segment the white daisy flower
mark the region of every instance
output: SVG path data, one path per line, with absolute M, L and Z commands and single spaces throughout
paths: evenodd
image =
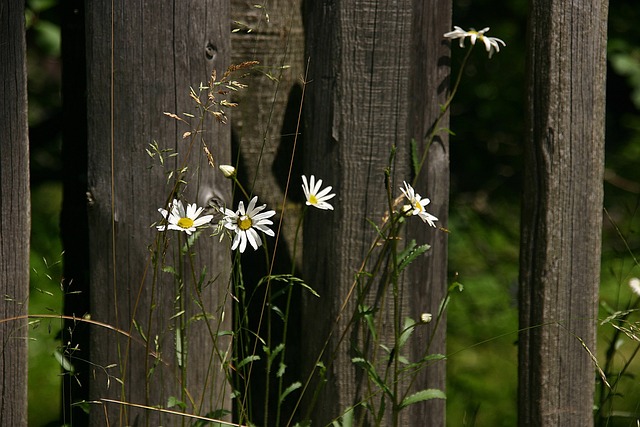
M 460 39 L 459 45 L 463 49 L 465 38 L 469 37 L 472 45 L 475 45 L 476 40 L 481 40 L 484 44 L 490 59 L 494 52 L 500 52 L 500 44 L 506 47 L 506 43 L 501 39 L 493 37 L 488 37 L 484 35 L 491 28 L 487 27 L 479 31 L 473 30 L 466 31 L 457 26 L 454 26 L 454 31 L 443 34 L 445 38 L 454 39 Z
M 426 223 L 436 228 L 435 222 L 438 218 L 426 212 L 425 208 L 431 201 L 427 198 L 422 199 L 420 195 L 416 193 L 412 186 L 404 181 L 403 180 L 404 188 L 400 187 L 400 189 L 407 199 L 409 200 L 410 204 L 403 207 L 403 211 L 405 214 L 410 216 L 417 215 Z
M 196 231 L 197 227 L 199 227 L 209 223 L 213 217 L 213 215 L 206 215 L 199 217 L 204 209 L 203 207 L 198 208 L 196 204 L 187 204 L 186 213 L 182 201 L 174 199 L 169 207 L 171 211 L 161 208 L 157 209 L 162 215 L 166 222 L 166 224 L 156 226 L 159 231 L 172 230 L 183 231 L 188 235 Z
M 310 175 L 310 181 L 308 184 L 306 176 L 302 176 L 303 183 L 302 185 L 304 194 L 306 199 L 306 205 L 313 206 L 319 209 L 328 210 L 333 210 L 333 206 L 326 201 L 335 197 L 335 194 L 329 194 L 332 188 L 330 185 L 319 192 L 323 181 L 320 178 L 316 183 L 314 175 Z
M 266 226 L 274 224 L 269 218 L 275 215 L 275 211 L 271 210 L 260 213 L 266 208 L 266 204 L 256 207 L 258 197 L 256 196 L 251 199 L 246 210 L 242 201 L 239 202 L 238 210 L 235 212 L 225 208 L 223 221 L 226 228 L 236 233 L 232 243 L 232 250 L 238 248 L 241 253 L 245 250 L 248 242 L 255 250 L 263 244 L 260 236 L 257 231 L 260 231 L 270 236 L 274 236 L 274 232 Z
M 629 285 L 632 291 L 636 294 L 640 296 L 640 279 L 635 277 L 629 280 Z

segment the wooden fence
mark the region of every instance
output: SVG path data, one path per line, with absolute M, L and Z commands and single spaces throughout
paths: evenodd
M 67 297 L 65 312 L 71 319 L 91 312 L 91 319 L 108 324 L 132 336 L 143 330 L 148 340 L 172 329 L 167 321 L 176 308 L 171 281 L 155 277 L 147 246 L 157 233 L 148 226 L 167 196 L 165 171 L 161 167 L 148 168 L 147 144 L 157 140 L 182 142 L 184 129 L 161 113 L 189 111 L 188 88 L 208 78 L 214 68 L 220 77 L 232 61 L 260 59 L 271 70 L 291 64 L 305 80 L 283 79 L 273 99 L 266 90 L 251 106 L 235 114 L 233 127 L 202 123 L 215 161 L 231 164 L 238 158 L 252 166 L 264 148 L 273 167 L 247 167 L 250 173 L 271 175 L 255 189 L 261 197 L 276 199 L 284 192 L 282 164 L 289 168 L 293 139 L 271 137 L 273 132 L 296 129 L 298 106 L 303 100 L 305 122 L 294 170 L 330 178 L 340 201 L 329 221 L 312 211 L 304 227 L 304 255 L 298 260 L 323 297 L 312 302 L 301 296 L 299 319 L 316 319 L 298 335 L 302 373 L 322 347 L 373 232 L 361 216 L 382 217 L 384 204 L 383 173 L 392 149 L 397 150 L 393 181 L 412 180 L 411 140 L 420 148 L 449 93 L 450 47 L 441 36 L 451 29 L 451 1 L 275 1 L 269 10 L 278 26 L 266 26 L 265 12 L 241 1 L 151 2 L 117 0 L 112 2 L 63 1 L 64 125 L 65 197 L 62 228 L 67 255 L 64 274 L 73 277 L 80 292 Z M 595 349 L 595 324 L 599 278 L 603 164 L 604 95 L 607 0 L 585 0 L 578 6 L 556 0 L 532 0 L 529 25 L 527 114 L 520 281 L 519 424 L 523 426 L 585 426 L 593 423 L 594 365 L 582 345 Z M 11 0 L 0 5 L 0 200 L 4 211 L 0 222 L 1 336 L 0 425 L 26 425 L 26 382 L 29 215 L 23 1 Z M 73 319 L 65 325 L 93 366 L 108 366 L 118 359 L 117 375 L 87 367 L 79 368 L 86 381 L 81 387 L 68 383 L 77 399 L 164 404 L 182 391 L 169 370 L 151 387 L 145 375 L 153 368 L 149 353 L 132 346 L 131 339 L 102 327 L 81 327 Z M 410 226 L 406 233 L 433 246 L 424 262 L 413 265 L 404 278 L 410 285 L 401 304 L 414 318 L 425 312 L 436 312 L 447 288 L 447 234 L 436 229 Z M 311 416 L 318 425 L 325 425 L 358 396 L 357 377 L 347 351 L 335 360 Z M 447 133 L 443 132 L 430 148 L 428 166 L 415 183 L 434 200 L 434 213 L 446 228 L 449 186 Z M 208 169 L 206 154 L 199 152 L 186 194 L 200 205 L 217 202 L 233 205 L 229 181 Z M 190 334 L 190 368 L 182 383 L 206 383 L 220 366 L 204 369 L 213 350 L 206 330 L 195 328 Z M 76 407 L 73 412 L 77 425 L 129 424 L 145 412 L 103 401 L 104 408 L 94 404 L 88 419 Z M 403 415 L 402 425 L 445 425 L 445 401 L 436 399 L 411 406 Z M 198 253 L 207 255 L 213 276 L 228 276 L 232 261 L 220 246 L 199 242 Z M 257 47 L 243 45 L 242 32 L 231 32 L 244 13 L 247 22 L 257 22 Z M 210 287 L 202 297 L 206 304 L 229 312 L 225 320 L 231 322 L 230 306 L 220 288 Z M 445 389 L 444 363 L 420 376 L 419 384 Z M 434 352 L 446 354 L 445 328 L 425 328 L 422 341 L 436 334 Z M 168 355 L 175 343 L 164 340 L 152 351 Z M 270 129 L 260 135 L 260 121 L 270 113 Z M 186 304 L 186 317 L 198 315 L 199 306 Z M 153 425 L 168 422 L 160 412 L 148 421 Z M 292 245 L 291 223 L 282 238 Z M 174 167 L 181 164 L 182 154 L 171 158 Z M 190 396 L 193 401 L 207 400 L 212 396 Z M 422 354 L 417 340 L 411 354 Z M 438 125 L 447 128 L 446 114 Z M 216 403 L 231 408 L 231 400 Z

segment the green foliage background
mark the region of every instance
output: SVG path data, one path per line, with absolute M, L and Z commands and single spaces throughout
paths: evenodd
M 450 426 L 512 426 L 516 423 L 517 352 L 517 313 L 519 210 L 521 187 L 521 150 L 523 138 L 527 1 L 521 0 L 499 2 L 459 0 L 454 2 L 454 24 L 466 28 L 491 26 L 489 35 L 502 38 L 508 45 L 489 61 L 483 49 L 476 49 L 471 58 L 451 114 L 451 168 L 452 188 L 450 212 L 450 273 L 466 286 L 463 293 L 455 295 L 449 307 L 447 417 Z M 610 307 L 625 307 L 633 299 L 626 284 L 629 278 L 640 274 L 627 249 L 639 255 L 640 159 L 640 45 L 635 30 L 640 14 L 635 0 L 612 0 L 610 4 L 607 112 L 605 207 L 611 220 L 605 216 L 601 300 Z M 61 252 L 58 223 L 61 197 L 60 170 L 60 38 L 57 0 L 27 0 L 29 100 L 32 177 L 32 267 L 30 313 L 61 313 Z M 29 425 L 34 426 L 59 425 L 61 367 L 55 356 L 61 322 L 41 321 L 32 326 L 30 349 Z M 629 376 L 620 383 L 619 396 L 615 401 L 616 410 L 631 417 L 618 417 L 609 425 L 626 425 L 640 415 L 640 392 L 638 383 Z M 613 329 L 604 325 L 599 331 L 599 354 L 600 359 Z M 620 344 L 619 362 L 631 353 L 633 344 L 623 340 Z M 463 52 L 453 43 L 453 72 L 457 71 Z
M 508 46 L 487 62 L 483 51 L 474 52 L 451 116 L 451 127 L 456 134 L 451 139 L 452 189 L 450 211 L 450 269 L 465 286 L 465 292 L 450 305 L 448 341 L 448 425 L 516 426 L 517 352 L 517 299 L 521 172 L 521 150 L 524 134 L 526 24 L 528 3 L 523 0 L 501 2 L 454 0 L 454 24 L 466 28 L 491 28 L 489 35 L 502 38 Z M 601 299 L 603 305 L 624 309 L 633 299 L 627 283 L 629 278 L 640 275 L 640 269 L 634 263 L 627 247 L 637 256 L 640 248 L 639 228 L 640 176 L 640 45 L 632 27 L 640 16 L 640 9 L 634 1 L 612 0 L 610 4 L 608 51 L 605 207 L 612 220 L 604 216 Z M 621 416 L 613 418 L 608 425 L 631 425 L 640 414 L 640 388 L 630 375 L 620 383 L 614 407 Z M 598 358 L 604 361 L 604 349 L 614 330 L 609 325 L 598 329 Z M 619 343 L 618 366 L 630 355 L 636 343 L 624 339 Z M 452 46 L 454 73 L 463 52 Z M 630 372 L 637 372 L 638 364 L 633 364 Z M 602 311 L 601 319 L 610 314 Z

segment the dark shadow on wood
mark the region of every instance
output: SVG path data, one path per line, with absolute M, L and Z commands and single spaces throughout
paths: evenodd
M 282 319 L 272 307 L 285 311 L 289 284 L 279 281 L 271 281 L 267 290 L 266 281 L 258 286 L 259 282 L 269 274 L 269 266 L 262 247 L 255 251 L 249 245 L 241 256 L 242 274 L 247 301 L 240 301 L 240 306 L 246 306 L 251 331 L 258 331 L 259 336 L 267 341 L 269 316 L 271 324 L 271 339 L 273 348 L 284 341 Z M 279 368 L 279 357 L 275 358 L 268 384 L 266 376 L 266 356 L 261 342 L 256 343 L 255 339 L 244 346 L 250 352 L 255 347 L 260 360 L 254 361 L 249 382 L 249 393 L 252 398 L 249 409 L 252 419 L 259 424 L 265 419 L 265 391 L 268 385 L 269 412 L 265 425 L 276 425 L 276 408 L 279 397 L 277 384 L 279 380 L 276 373 Z M 284 389 L 294 382 L 300 380 L 299 367 L 300 352 L 299 348 L 301 329 L 300 306 L 301 292 L 300 287 L 293 284 L 286 346 L 285 371 L 283 385 Z M 297 112 L 294 117 L 289 111 L 295 109 L 300 97 L 292 93 L 285 117 L 282 134 L 281 144 L 277 153 L 290 158 L 295 130 L 290 130 L 292 116 L 297 121 Z M 292 257 L 285 240 L 280 237 L 271 275 L 291 274 Z M 251 186 L 250 178 L 247 174 L 246 160 L 239 145 L 237 137 L 232 131 L 232 158 L 237 160 L 237 178 L 246 190 Z M 294 392 L 288 396 L 283 405 L 281 421 L 289 419 L 298 395 Z M 262 235 L 263 245 L 267 247 L 270 261 L 274 251 L 275 238 Z M 274 171 L 280 183 L 286 184 L 286 176 L 289 166 L 288 161 L 284 172 L 274 165 Z M 248 202 L 239 190 L 234 191 L 233 209 L 235 210 L 241 200 L 247 206 Z M 281 216 L 277 215 L 272 218 L 274 224 L 272 228 L 275 233 Z M 240 315 L 237 303 L 234 307 L 234 320 Z M 240 399 L 234 399 L 234 413 L 237 413 L 237 404 Z M 258 196 L 258 204 L 263 204 L 261 194 L 253 194 Z M 280 167 L 285 167 L 285 161 L 280 162 Z M 233 355 L 240 360 L 245 356 Z M 234 294 L 240 299 L 239 293 L 234 290 Z M 273 205 L 266 209 L 276 209 Z M 284 176 L 284 181 L 279 180 Z
M 302 100 L 302 87 L 298 84 L 292 86 L 288 99 L 282 126 L 280 143 L 277 149 L 274 161 L 272 165 L 272 172 L 275 177 L 278 184 L 284 193 L 286 187 L 294 149 L 295 142 L 295 154 L 291 171 L 291 179 L 292 183 L 288 190 L 288 199 L 297 203 L 301 203 L 305 200 L 301 186 L 297 185 L 303 172 L 302 161 L 303 156 L 304 138 L 303 126 L 300 126 L 299 133 L 296 142 L 296 134 L 299 111 Z

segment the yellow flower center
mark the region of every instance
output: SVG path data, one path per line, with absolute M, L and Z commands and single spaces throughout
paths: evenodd
M 421 202 L 415 202 L 415 208 L 419 210 L 421 213 L 423 210 L 423 208 L 421 204 L 419 203 Z
M 316 205 L 318 202 L 318 200 L 314 194 L 311 194 L 309 197 L 309 201 L 312 205 Z
M 192 227 L 194 223 L 194 222 L 191 218 L 185 217 L 183 217 L 179 219 L 177 223 L 178 226 L 184 229 L 188 229 Z
M 237 222 L 238 227 L 242 230 L 247 230 L 252 227 L 252 222 L 251 218 L 246 215 L 240 216 Z
M 483 41 L 484 37 L 483 34 L 477 31 L 473 30 L 469 31 L 469 34 L 475 34 L 478 40 Z

